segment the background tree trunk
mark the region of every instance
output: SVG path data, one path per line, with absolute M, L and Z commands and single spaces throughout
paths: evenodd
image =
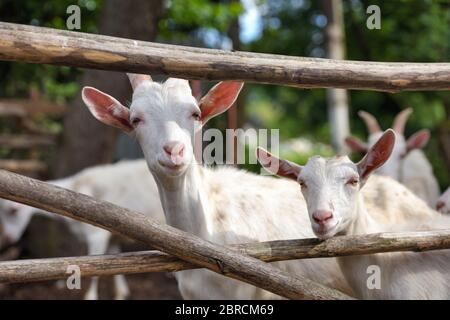
M 346 154 L 348 150 L 345 144 L 344 139 L 350 134 L 349 125 L 349 116 L 347 91 L 344 89 L 327 89 L 327 99 L 329 119 L 331 128 L 331 139 L 334 150 L 339 154 Z M 341 0 L 323 0 L 322 5 L 327 18 L 326 37 L 328 58 L 333 59 L 345 59 L 345 35 L 343 17 L 343 8 Z
M 116 150 L 116 144 L 119 131 L 105 125 L 94 119 L 84 104 L 79 93 L 70 104 L 70 107 L 63 121 L 63 129 L 61 145 L 50 167 L 52 177 L 62 177 L 74 174 L 87 167 L 112 161 Z M 109 0 L 103 2 L 99 25 L 99 34 L 152 41 L 156 36 L 158 22 L 163 12 L 163 0 L 139 0 L 131 1 Z M 85 253 L 85 247 L 82 240 L 69 233 L 63 222 L 43 218 L 34 220 L 30 225 L 27 235 L 26 248 L 29 255 L 34 257 L 51 256 L 65 256 L 68 252 L 81 254 Z M 80 86 L 90 85 L 112 95 L 124 104 L 131 99 L 131 89 L 127 77 L 123 73 L 94 70 L 85 70 L 80 80 Z
M 245 107 L 247 95 L 247 90 L 245 86 L 244 86 L 236 101 L 232 107 L 228 110 L 227 115 L 228 129 L 234 129 L 243 128 L 246 122 L 246 118 Z M 232 22 L 228 31 L 228 35 L 232 41 L 233 51 L 242 51 L 242 43 L 240 39 L 240 25 L 239 18 L 235 18 Z M 236 166 L 237 163 L 237 152 L 238 148 L 237 141 L 237 137 L 234 140 L 234 148 L 233 161 Z M 231 0 L 231 2 L 238 2 L 241 0 Z
M 443 99 L 445 115 L 445 119 L 442 123 L 438 128 L 438 139 L 441 149 L 441 153 L 444 159 L 447 168 L 450 173 L 450 97 L 448 96 Z
M 64 120 L 62 145 L 53 164 L 53 176 L 58 177 L 70 175 L 77 172 L 86 167 L 98 164 L 111 162 L 113 160 L 118 133 L 117 129 L 109 128 L 92 117 L 82 101 L 80 93 L 72 102 L 71 107 Z M 102 10 L 99 27 L 99 34 L 151 41 L 156 37 L 158 22 L 163 13 L 163 0 L 137 0 L 131 1 L 109 0 L 103 2 Z M 125 75 L 122 73 L 93 70 L 85 70 L 80 82 L 81 86 L 89 85 L 111 94 L 120 101 L 124 103 L 131 98 L 131 89 Z

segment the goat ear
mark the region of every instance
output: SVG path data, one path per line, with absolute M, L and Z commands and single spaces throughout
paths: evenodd
M 375 170 L 383 165 L 389 158 L 392 152 L 395 142 L 395 133 L 392 129 L 388 129 L 381 137 L 369 150 L 362 160 L 357 164 L 358 171 L 362 182 L 365 182 L 371 173 Z
M 345 139 L 345 142 L 348 147 L 349 147 L 352 152 L 361 153 L 367 152 L 368 151 L 368 147 L 366 143 L 355 137 L 350 136 Z
M 276 175 L 287 178 L 297 181 L 299 175 L 301 171 L 302 167 L 296 164 L 286 160 L 280 159 L 262 148 L 258 146 L 256 153 L 258 160 L 263 167 L 270 172 Z
M 424 147 L 428 142 L 430 138 L 430 134 L 429 130 L 425 129 L 419 131 L 414 134 L 409 138 L 408 139 L 406 143 L 407 152 L 409 152 L 414 149 L 420 149 Z
M 200 101 L 199 104 L 202 114 L 201 122 L 205 123 L 211 118 L 224 112 L 233 105 L 237 98 L 244 84 L 243 82 L 229 81 L 223 81 L 214 86 Z
M 84 87 L 82 90 L 82 99 L 94 117 L 105 124 L 119 128 L 128 133 L 134 130 L 129 121 L 129 109 L 124 106 L 113 97 L 92 87 Z

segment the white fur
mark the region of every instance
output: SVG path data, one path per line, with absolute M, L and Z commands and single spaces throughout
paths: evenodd
M 435 177 L 430 163 L 422 150 L 415 149 L 409 152 L 403 160 L 401 167 L 400 181 L 419 197 L 428 203 L 429 207 L 435 208 L 440 193 L 440 189 L 436 178 Z
M 102 165 L 88 168 L 75 175 L 67 178 L 51 181 L 49 183 L 88 195 L 98 199 L 110 202 L 147 215 L 163 223 L 164 217 L 155 182 L 148 170 L 144 160 L 133 160 L 131 161 L 123 161 L 110 165 Z M 53 218 L 63 220 L 74 234 L 86 240 L 89 255 L 105 254 L 109 248 L 115 252 L 119 252 L 119 248 L 114 245 L 109 246 L 111 233 L 103 229 L 41 210 L 7 200 L 2 200 L 0 206 L 0 220 L 3 226 L 3 238 L 9 238 L 8 242 L 16 242 L 21 238 L 33 214 L 43 214 Z M 115 299 L 123 299 L 127 297 L 129 292 L 125 279 L 122 275 L 116 275 L 114 279 L 116 292 Z M 85 296 L 86 299 L 94 300 L 98 298 L 98 278 L 92 278 L 91 284 Z
M 195 162 L 193 154 L 195 138 L 199 135 L 202 124 L 192 117 L 192 113 L 200 109 L 205 112 L 192 96 L 187 81 L 176 79 L 169 79 L 163 84 L 145 81 L 135 89 L 129 113 L 130 124 L 134 125 L 134 132 L 142 148 L 149 168 L 155 178 L 168 224 L 215 243 L 224 244 L 244 243 L 297 238 L 308 238 L 313 235 L 306 214 L 306 205 L 295 183 L 256 175 L 230 168 L 212 169 L 204 168 Z M 182 296 L 188 299 L 236 299 L 279 298 L 263 290 L 219 275 L 206 270 L 181 271 L 176 274 Z M 307 260 L 276 263 L 278 266 L 294 274 L 300 275 L 351 294 L 351 290 L 337 268 L 336 259 L 311 259 Z M 380 194 L 384 193 L 388 184 L 375 182 L 367 194 L 368 201 L 378 208 L 405 196 L 402 192 L 398 194 L 386 192 L 385 201 L 378 205 Z M 104 113 L 105 106 L 97 105 L 89 98 L 90 94 L 108 95 L 86 87 L 82 92 L 85 103 L 99 120 L 126 130 L 128 126 L 117 125 L 117 120 L 98 116 L 97 108 Z M 165 153 L 164 147 L 175 141 L 186 151 L 176 159 L 176 168 L 174 159 Z M 412 214 L 427 215 L 428 207 L 422 201 L 409 212 L 398 209 L 404 215 Z M 378 212 L 381 220 L 386 221 L 397 220 L 380 208 Z M 115 103 L 114 107 L 126 110 L 124 106 Z M 208 94 L 200 101 L 208 100 Z M 425 213 L 419 210 L 425 206 Z M 380 177 L 380 181 L 387 180 Z
M 450 186 L 441 196 L 438 201 L 438 211 L 444 214 L 450 214 Z
M 307 228 L 308 218 L 296 212 L 306 212 L 305 204 L 295 183 L 268 177 L 264 177 L 231 168 L 209 169 L 197 164 L 194 158 L 194 140 L 201 131 L 201 123 L 192 117 L 192 113 L 200 110 L 191 92 L 187 81 L 179 79 L 169 79 L 163 84 L 144 82 L 135 89 L 130 110 L 130 123 L 137 117 L 141 120 L 135 127 L 134 132 L 143 150 L 149 168 L 157 183 L 167 223 L 211 242 L 222 244 L 233 244 L 285 239 L 308 238 L 314 234 Z M 183 299 L 279 299 L 280 297 L 261 289 L 214 273 L 205 269 L 181 271 L 175 274 Z M 351 294 L 334 258 L 276 263 L 283 269 Z M 185 151 L 178 161 L 179 166 L 174 169 L 169 168 L 175 163 L 163 150 L 165 145 L 174 141 L 183 146 Z M 92 106 L 91 100 L 85 99 L 86 104 Z
M 361 182 L 355 185 L 347 184 L 348 179 L 356 176 L 360 179 L 357 167 L 346 157 L 327 159 L 319 157 L 314 157 L 302 168 L 298 179 L 304 183 L 302 192 L 306 200 L 312 228 L 318 237 L 326 239 L 338 234 L 351 235 L 393 231 L 407 231 L 444 229 L 450 227 L 450 217 L 440 216 L 431 212 L 428 218 L 418 216 L 409 218 L 400 223 L 377 221 L 375 212 L 371 212 L 372 208 L 366 208 L 364 198 L 360 192 Z M 374 299 L 450 299 L 450 274 L 448 267 L 450 263 L 450 250 L 443 250 L 433 252 L 419 253 L 400 252 L 338 258 L 342 270 L 351 286 L 359 298 Z M 369 290 L 367 286 L 368 268 L 372 265 L 379 266 L 381 271 L 381 289 Z M 411 206 L 422 206 L 422 201 L 417 198 L 407 189 L 398 183 L 393 191 L 408 198 Z M 327 210 L 333 212 L 333 217 L 327 221 L 325 226 L 319 226 L 312 218 L 312 214 L 318 210 Z M 391 207 L 387 206 L 386 210 L 391 213 Z M 391 185 L 397 184 L 392 181 Z
M 385 164 L 376 171 L 379 174 L 388 176 L 402 183 L 428 204 L 431 208 L 435 208 L 437 200 L 440 194 L 440 188 L 432 169 L 431 165 L 423 151 L 419 149 L 415 149 L 408 152 L 405 136 L 401 133 L 396 132 L 396 141 L 391 156 Z M 371 148 L 378 140 L 381 136 L 383 132 L 379 131 L 369 135 L 367 144 L 367 148 Z

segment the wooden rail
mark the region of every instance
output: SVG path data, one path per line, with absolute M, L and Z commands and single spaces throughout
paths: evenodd
M 26 149 L 38 147 L 47 147 L 54 146 L 56 142 L 54 136 L 48 136 L 40 135 L 42 136 L 32 135 L 28 135 L 24 134 L 20 135 L 6 134 L 0 134 L 0 147 L 10 148 L 15 149 Z
M 51 185 L 40 181 L 2 170 L 0 170 L 0 197 L 29 205 L 91 224 L 144 243 L 151 247 L 170 254 L 195 265 L 232 278 L 243 281 L 284 297 L 292 299 L 351 299 L 346 295 L 300 276 L 293 276 L 277 268 L 234 250 L 204 240 L 170 226 L 161 224 L 146 216 L 117 206 L 107 202 L 100 201 L 85 195 Z
M 21 173 L 25 174 L 30 173 L 36 173 L 36 172 L 40 173 L 44 172 L 48 169 L 47 166 L 44 162 L 37 160 L 28 160 L 8 159 L 0 159 L 0 169 L 2 169 L 17 173 Z
M 400 233 L 384 233 L 350 236 L 339 236 L 323 241 L 315 239 L 282 240 L 229 246 L 230 249 L 235 249 L 242 253 L 267 262 L 314 258 L 372 254 L 376 253 L 400 251 L 420 251 L 446 249 L 450 249 L 450 230 Z M 109 255 L 105 255 L 25 260 L 0 262 L 0 283 L 19 283 L 48 280 L 64 279 L 69 276 L 66 272 L 69 265 L 79 265 L 83 277 L 116 275 L 117 274 L 130 274 L 152 272 L 170 272 L 198 268 L 193 264 L 179 259 L 173 256 L 157 251 L 142 251 Z
M 450 90 L 450 63 L 420 63 L 349 61 L 296 57 L 245 52 L 235 52 L 162 44 L 76 32 L 0 22 L 0 60 L 18 61 L 127 72 L 161 74 L 190 79 L 219 80 L 233 80 L 293 86 L 301 88 L 340 88 L 373 90 L 395 92 L 409 90 Z
M 51 102 L 43 100 L 17 99 L 0 99 L 0 116 L 5 116 L 28 117 L 35 118 L 44 115 L 52 117 L 62 117 L 67 110 L 67 108 L 65 105 L 58 104 Z

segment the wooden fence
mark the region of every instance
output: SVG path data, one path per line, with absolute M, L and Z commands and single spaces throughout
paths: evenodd
M 55 118 L 61 118 L 66 111 L 66 106 L 49 102 L 41 99 L 36 92 L 30 99 L 0 99 L 0 120 L 11 122 L 15 124 L 15 129 L 21 133 L 15 134 L 0 134 L 0 148 L 4 151 L 8 151 L 7 159 L 0 159 L 0 169 L 3 169 L 35 177 L 43 178 L 48 171 L 48 165 L 41 159 L 43 153 L 56 145 L 57 139 L 57 135 L 44 128 L 38 124 L 38 120 L 44 116 Z M 21 155 L 19 158 L 15 152 L 20 150 Z
M 36 180 L 5 171 L 0 169 L 0 197 L 29 205 L 88 223 L 142 242 L 160 251 L 126 253 L 114 255 L 0 262 L 0 282 L 24 282 L 65 277 L 65 267 L 69 264 L 79 264 L 85 276 L 158 271 L 171 271 L 195 268 L 206 268 L 219 274 L 246 282 L 287 298 L 296 299 L 350 299 L 344 294 L 299 276 L 290 275 L 264 262 L 396 251 L 418 251 L 450 248 L 450 230 L 402 234 L 382 234 L 347 237 L 337 237 L 323 242 L 311 239 L 248 244 L 226 247 L 208 242 L 197 237 L 169 226 L 160 224 L 138 213 Z M 285 85 L 306 88 L 332 87 L 337 88 L 374 90 L 394 92 L 406 90 L 446 90 L 450 88 L 450 63 L 394 63 L 343 61 L 294 57 L 243 52 L 233 52 L 168 45 L 82 33 L 5 23 L 0 23 L 0 60 L 41 63 L 127 72 L 161 74 L 192 79 L 219 80 L 234 80 Z
M 408 90 L 450 90 L 450 63 L 393 63 L 320 59 L 244 52 L 234 52 L 161 44 L 99 35 L 6 23 L 0 23 L 0 60 L 18 61 L 127 72 L 157 74 L 162 74 L 190 79 L 217 80 L 239 80 L 251 82 L 286 85 L 304 88 L 338 88 L 388 91 L 393 92 Z

